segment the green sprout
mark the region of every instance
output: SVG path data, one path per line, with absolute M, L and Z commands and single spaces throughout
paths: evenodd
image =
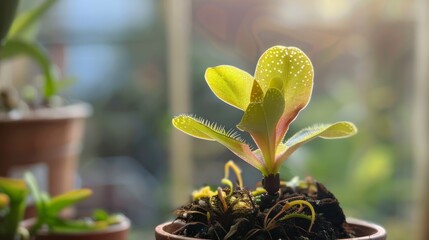
M 172 119 L 173 125 L 178 129 L 194 137 L 206 140 L 218 142 L 226 147 L 243 160 L 260 171 L 263 175 L 263 186 L 271 196 L 278 192 L 280 186 L 279 171 L 281 164 L 295 151 L 302 145 L 317 137 L 328 139 L 344 138 L 355 134 L 357 130 L 354 124 L 349 122 L 338 122 L 331 124 L 319 124 L 303 129 L 288 139 L 284 139 L 291 123 L 296 118 L 300 111 L 306 107 L 311 97 L 314 71 L 309 58 L 299 49 L 294 47 L 274 46 L 263 53 L 259 60 L 253 77 L 246 72 L 235 67 L 227 65 L 222 65 L 206 69 L 205 78 L 207 83 L 215 95 L 220 99 L 244 112 L 244 113 L 236 128 L 249 133 L 258 148 L 254 149 L 241 138 L 237 131 L 233 130 L 226 131 L 223 127 L 203 119 L 189 115 L 180 115 Z
M 48 229 L 51 232 L 72 233 L 76 233 L 92 231 L 104 229 L 111 225 L 117 224 L 121 221 L 122 215 L 118 214 L 109 215 L 102 210 L 98 209 L 94 212 L 91 219 L 65 219 L 60 216 L 60 213 L 66 208 L 71 207 L 92 195 L 92 191 L 89 189 L 84 188 L 84 189 L 73 190 L 51 198 L 47 193 L 41 191 L 34 176 L 30 173 L 26 173 L 24 177 L 33 196 L 37 212 L 37 218 L 35 224 L 31 227 L 30 232 L 32 236 L 36 235 L 39 230 L 43 227 Z
M 33 238 L 41 229 L 51 232 L 72 233 L 79 233 L 104 229 L 121 221 L 123 217 L 121 214 L 115 214 L 109 215 L 104 210 L 98 209 L 94 211 L 91 218 L 79 219 L 65 219 L 60 217 L 60 213 L 65 209 L 74 205 L 92 195 L 91 189 L 80 189 L 67 192 L 51 198 L 47 193 L 41 191 L 35 178 L 31 173 L 27 172 L 24 176 L 25 180 L 0 177 L 0 239 L 9 240 L 19 239 L 24 240 L 30 239 L 30 234 Z M 37 211 L 37 217 L 35 223 L 30 227 L 29 231 L 19 225 L 23 218 L 26 205 L 26 199 L 31 191 Z

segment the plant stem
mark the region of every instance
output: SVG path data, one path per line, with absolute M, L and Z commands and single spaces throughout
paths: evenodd
M 19 200 L 18 201 L 14 201 L 10 203 L 11 208 L 10 208 L 9 212 L 5 218 L 3 220 L 2 225 L 0 228 L 0 238 L 5 240 L 9 239 L 11 240 L 15 239 L 17 234 L 19 223 L 22 218 L 22 216 L 24 212 L 25 205 L 23 201 Z
M 267 176 L 264 176 L 263 181 L 262 179 L 262 184 L 265 189 L 269 195 L 273 196 L 277 195 L 278 192 L 280 188 L 280 180 L 278 172 L 277 174 L 271 174 Z

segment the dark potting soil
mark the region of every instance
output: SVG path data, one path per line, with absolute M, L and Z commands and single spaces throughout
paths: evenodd
M 204 198 L 189 203 L 178 210 L 176 221 L 182 221 L 185 225 L 174 234 L 197 238 L 210 239 L 225 239 L 238 240 L 247 239 L 264 240 L 269 239 L 276 240 L 280 239 L 295 240 L 319 240 L 345 238 L 353 237 L 338 201 L 332 193 L 327 190 L 323 184 L 315 182 L 311 179 L 306 188 L 282 186 L 278 195 L 274 196 L 264 194 L 256 197 L 252 196 L 250 191 L 237 189 L 229 196 L 229 188 L 223 189 L 225 196 L 221 199 L 217 196 Z M 287 205 L 297 200 L 304 200 L 312 205 L 316 214 L 315 221 L 311 225 L 311 209 L 303 204 L 297 204 L 292 207 Z

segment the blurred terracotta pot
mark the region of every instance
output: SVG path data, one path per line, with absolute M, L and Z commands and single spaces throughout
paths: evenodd
M 382 227 L 378 225 L 361 220 L 349 218 L 347 220 L 353 231 L 357 234 L 355 238 L 341 239 L 342 240 L 370 240 L 368 239 L 375 240 L 383 240 L 387 239 L 387 235 L 386 230 Z M 203 239 L 192 238 L 176 235 L 172 233 L 182 227 L 184 223 L 176 222 L 167 222 L 157 226 L 155 229 L 155 234 L 156 240 L 201 240 Z
M 107 229 L 88 232 L 72 233 L 55 233 L 41 232 L 36 235 L 32 240 L 127 240 L 130 227 L 130 222 L 128 218 L 124 217 L 120 223 L 108 227 Z M 23 221 L 21 225 L 29 229 L 35 221 L 34 217 L 33 219 L 28 219 Z
M 46 191 L 53 195 L 57 195 L 68 191 L 74 189 L 76 169 L 81 148 L 81 142 L 84 131 L 85 119 L 91 114 L 91 109 L 89 105 L 82 103 L 56 108 L 37 109 L 20 116 L 12 116 L 4 114 L 0 114 L 0 176 L 13 177 L 19 177 L 25 170 L 36 170 L 35 175 L 43 177 L 41 185 L 47 187 Z

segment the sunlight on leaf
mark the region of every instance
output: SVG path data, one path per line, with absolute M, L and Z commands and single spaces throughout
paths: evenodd
M 257 169 L 261 169 L 262 166 L 260 161 L 253 154 L 249 146 L 239 137 L 237 133 L 232 131 L 226 132 L 225 129 L 207 121 L 201 119 L 197 119 L 191 116 L 186 115 L 183 115 L 173 118 L 172 122 L 175 127 L 185 133 L 198 138 L 206 140 L 215 141 L 220 143 L 229 149 L 235 154 L 244 160 Z
M 246 72 L 242 70 L 232 66 L 224 65 L 211 68 L 207 68 L 205 75 L 206 80 L 210 88 L 213 92 L 218 98 L 235 107 L 239 109 L 244 111 L 247 107 L 249 105 L 250 97 L 254 80 L 252 76 Z
M 331 139 L 348 137 L 356 133 L 357 129 L 352 123 L 340 122 L 328 125 L 318 125 L 301 130 L 284 143 L 283 140 L 289 128 L 290 123 L 294 120 L 302 109 L 306 107 L 310 100 L 313 87 L 313 77 L 314 73 L 312 64 L 303 51 L 295 47 L 273 46 L 263 53 L 257 64 L 254 77 L 235 67 L 223 65 L 207 69 L 205 76 L 209 86 L 217 97 L 229 104 L 245 112 L 237 128 L 250 134 L 259 149 L 251 151 L 250 147 L 242 141 L 235 132 L 226 132 L 223 128 L 201 119 L 196 119 L 189 116 L 180 116 L 173 119 L 173 125 L 180 130 L 192 136 L 206 140 L 217 141 L 228 148 L 242 159 L 261 171 L 264 176 L 277 174 L 282 162 L 299 147 L 305 143 L 317 137 Z
M 357 130 L 353 123 L 347 122 L 339 122 L 332 124 L 320 124 L 316 125 L 303 129 L 295 134 L 289 139 L 286 142 L 286 146 L 290 147 L 297 144 L 301 143 L 301 142 L 310 140 L 315 137 L 320 137 L 328 139 L 333 138 L 343 138 L 356 134 Z
M 253 81 L 253 85 L 250 98 L 250 102 L 253 103 L 257 102 L 261 102 L 263 101 L 264 93 L 259 84 L 257 81 Z
M 280 78 L 273 78 L 270 82 L 270 88 L 275 88 L 282 92 L 284 88 L 283 87 L 283 80 Z
M 285 111 L 278 127 L 278 135 L 276 141 L 278 144 L 282 140 L 288 129 L 290 123 L 295 119 L 298 114 L 308 103 L 311 97 L 313 85 L 313 68 L 310 59 L 299 49 L 294 47 L 274 46 L 267 50 L 259 59 L 255 72 L 255 78 L 265 93 L 270 86 L 277 86 L 282 88 L 285 101 Z M 282 84 L 278 83 L 282 80 Z
M 284 151 L 277 156 L 276 161 L 276 169 L 279 169 L 282 162 L 288 158 L 294 151 L 302 145 L 317 137 L 328 139 L 335 139 L 348 137 L 353 135 L 357 133 L 357 129 L 353 123 L 347 122 L 338 122 L 333 124 L 325 124 L 317 125 L 310 127 L 304 129 L 298 132 L 289 139 L 286 142 L 283 147 Z

